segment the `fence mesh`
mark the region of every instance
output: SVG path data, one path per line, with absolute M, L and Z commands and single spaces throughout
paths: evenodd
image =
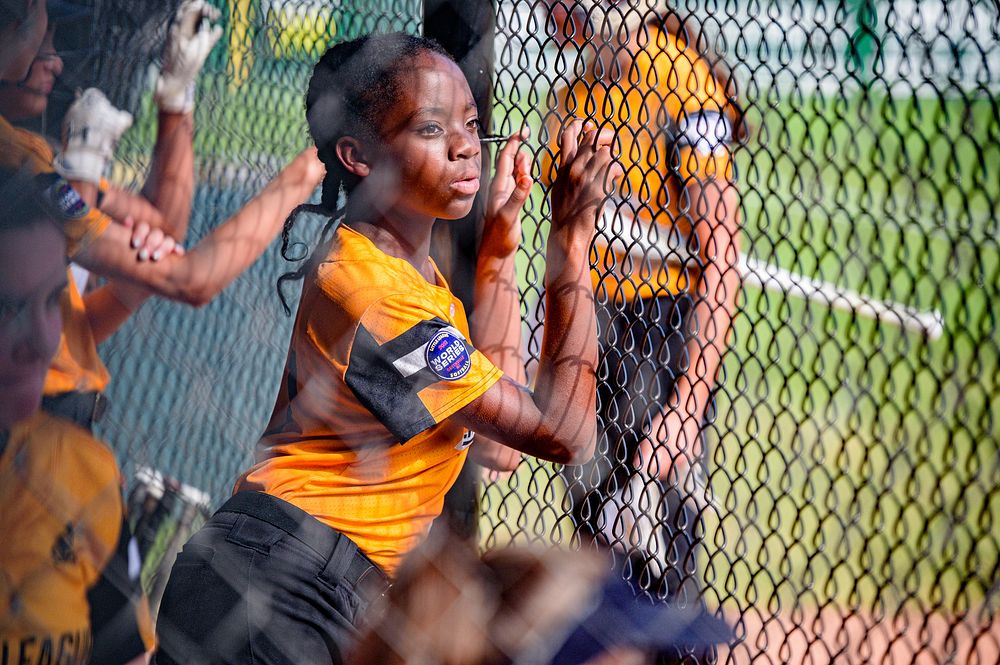
M 511 477 L 487 481 L 482 489 L 480 536 L 486 548 L 524 540 L 583 546 L 582 518 L 602 519 L 617 546 L 646 558 L 632 562 L 655 577 L 657 564 L 676 571 L 669 593 L 692 589 L 736 624 L 738 640 L 719 662 L 996 662 L 1000 649 L 997 603 L 1000 552 L 1000 334 L 1000 7 L 989 1 L 769 0 L 746 2 L 676 0 L 667 9 L 686 29 L 694 55 L 730 82 L 726 98 L 741 107 L 745 135 L 730 143 L 739 213 L 740 283 L 727 346 L 699 441 L 681 455 L 699 483 L 609 472 L 636 433 L 668 409 L 666 391 L 618 380 L 667 373 L 662 312 L 634 312 L 607 290 L 636 246 L 640 186 L 603 219 L 599 236 L 619 248 L 617 263 L 593 251 L 602 291 L 602 433 L 598 456 L 607 468 L 563 468 L 527 459 Z M 207 493 L 214 504 L 227 494 L 270 413 L 290 332 L 273 287 L 286 265 L 274 248 L 204 310 L 152 301 L 101 349 L 112 375 L 111 408 L 98 430 L 118 453 L 128 474 L 148 466 Z M 226 32 L 199 81 L 196 117 L 197 184 L 191 243 L 249 198 L 307 141 L 301 101 L 311 65 L 328 43 L 373 30 L 422 30 L 421 3 L 413 1 L 232 0 L 221 4 Z M 518 267 L 530 371 L 537 359 L 544 322 L 542 274 L 549 211 L 543 195 L 554 120 L 567 113 L 565 89 L 578 89 L 575 112 L 607 121 L 594 93 L 628 95 L 652 84 L 628 68 L 592 76 L 587 69 L 616 51 L 619 37 L 668 6 L 658 2 L 584 3 L 588 28 L 578 35 L 551 14 L 553 1 L 497 1 L 493 130 L 507 134 L 527 123 L 540 180 L 527 207 Z M 84 44 L 94 44 L 75 69 L 138 119 L 119 147 L 112 180 L 127 186 L 141 184 L 155 134 L 150 74 L 176 3 L 96 0 Z M 617 129 L 666 147 L 668 124 L 626 106 Z M 639 174 L 676 197 L 656 204 L 675 208 L 682 194 L 655 165 Z M 704 334 L 688 315 L 678 327 L 682 341 Z M 603 504 L 587 504 L 585 494 L 601 477 Z M 676 80 L 676 94 L 692 94 L 689 81 Z M 667 593 L 646 577 L 651 593 Z

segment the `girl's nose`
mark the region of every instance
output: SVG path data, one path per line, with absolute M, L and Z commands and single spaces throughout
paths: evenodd
M 458 137 L 452 142 L 452 159 L 466 159 L 474 157 L 480 153 L 481 149 L 479 138 L 476 133 L 466 131 L 458 132 Z

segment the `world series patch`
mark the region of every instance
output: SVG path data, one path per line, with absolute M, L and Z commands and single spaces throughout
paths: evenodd
M 458 330 L 449 326 L 442 329 L 435 333 L 425 347 L 425 356 L 428 366 L 435 375 L 444 380 L 453 381 L 463 378 L 471 370 L 471 356 L 464 338 Z
M 83 218 L 89 211 L 89 207 L 68 181 L 56 174 L 42 174 L 36 177 L 45 200 L 49 207 L 61 218 L 75 220 Z

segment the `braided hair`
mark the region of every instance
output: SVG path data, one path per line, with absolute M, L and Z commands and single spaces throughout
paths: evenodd
M 410 67 L 414 58 L 426 51 L 452 58 L 436 41 L 398 32 L 368 35 L 335 45 L 328 49 L 315 66 L 309 83 L 305 102 L 307 123 L 320 160 L 326 167 L 320 204 L 299 204 L 286 219 L 282 230 L 281 255 L 289 262 L 303 262 L 300 267 L 281 276 L 277 284 L 278 295 L 287 315 L 292 315 L 282 288 L 285 283 L 303 279 L 312 261 L 305 262 L 304 243 L 289 240 L 298 215 L 304 212 L 319 214 L 329 218 L 321 233 L 321 243 L 340 220 L 346 207 L 338 205 L 342 194 L 347 201 L 361 179 L 347 170 L 336 155 L 337 141 L 346 136 L 375 141 L 380 137 L 378 129 L 385 114 L 397 102 L 402 91 L 400 74 Z

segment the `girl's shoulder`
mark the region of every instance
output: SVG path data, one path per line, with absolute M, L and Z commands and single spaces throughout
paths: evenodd
M 359 314 L 378 302 L 389 300 L 436 300 L 440 298 L 439 289 L 430 285 L 405 261 L 385 254 L 365 237 L 345 227 L 339 227 L 323 259 L 317 263 L 311 284 L 327 299 L 331 300 L 342 309 Z
M 333 286 L 346 283 L 354 286 L 369 285 L 375 287 L 394 285 L 405 288 L 412 279 L 412 268 L 404 261 L 386 254 L 377 247 L 368 238 L 345 226 L 339 226 L 316 268 L 317 279 L 322 286 Z

